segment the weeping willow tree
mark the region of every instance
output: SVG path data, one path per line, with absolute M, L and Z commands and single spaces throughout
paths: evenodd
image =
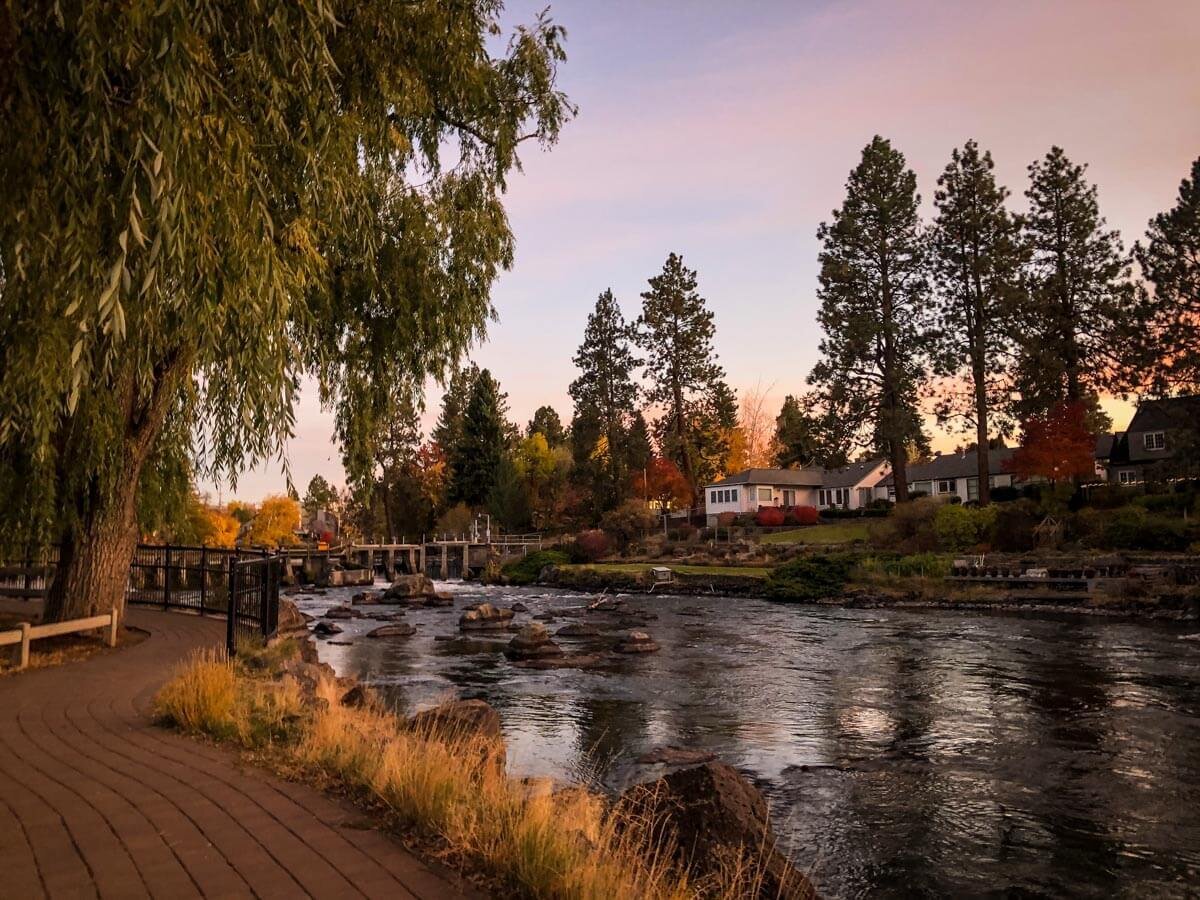
M 48 618 L 61 619 L 121 608 L 127 569 L 137 538 L 138 489 L 158 470 L 187 459 L 198 473 L 232 481 L 242 467 L 282 453 L 302 378 L 315 378 L 323 401 L 337 410 L 337 431 L 350 459 L 362 459 L 398 391 L 444 371 L 487 326 L 492 280 L 512 260 L 513 244 L 501 197 L 524 140 L 551 145 L 573 108 L 555 85 L 565 34 L 547 15 L 501 39 L 497 0 L 338 0 L 98 2 L 8 3 L 0 11 L 0 340 L 0 539 L 11 544 L 60 542 L 63 562 L 46 601 Z

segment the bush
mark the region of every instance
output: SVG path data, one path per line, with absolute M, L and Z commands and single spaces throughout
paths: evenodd
M 700 530 L 689 523 L 684 523 L 667 531 L 667 538 L 672 541 L 685 542 L 693 540 Z
M 1041 519 L 1034 502 L 1023 499 L 995 507 L 995 520 L 992 528 L 991 541 L 994 550 L 1002 552 L 1025 552 L 1034 548 L 1036 543 L 1034 530 Z
M 817 524 L 819 520 L 819 514 L 817 508 L 810 506 L 795 506 L 787 509 L 785 515 L 785 524 L 801 526 L 808 526 Z
M 640 538 L 647 531 L 655 527 L 658 522 L 658 518 L 643 501 L 630 499 L 603 515 L 600 524 L 602 529 L 613 537 L 619 547 L 623 547 Z
M 954 504 L 945 504 L 935 512 L 933 530 L 942 549 L 953 551 L 960 551 L 989 541 L 996 518 L 996 511 L 994 507 L 970 507 Z
M 886 512 L 891 510 L 896 505 L 892 500 L 884 498 L 877 498 L 872 500 L 867 509 Z
M 464 503 L 460 503 L 448 509 L 440 516 L 435 525 L 435 531 L 440 534 L 460 535 L 469 532 L 475 517 L 470 508 Z
M 840 593 L 860 557 L 855 554 L 823 554 L 796 558 L 773 569 L 766 581 L 765 592 L 768 597 L 781 600 L 802 601 L 813 601 L 835 596 Z
M 938 548 L 938 540 L 933 527 L 934 517 L 943 504 L 933 498 L 923 497 L 906 503 L 898 504 L 888 518 L 872 525 L 870 531 L 871 542 L 882 549 L 890 549 L 900 553 L 930 552 Z
M 576 536 L 575 545 L 581 555 L 586 562 L 596 562 L 610 553 L 612 549 L 612 543 L 607 533 L 599 528 L 581 532 Z
M 559 550 L 541 550 L 530 553 L 519 559 L 509 563 L 502 568 L 502 573 L 512 584 L 523 585 L 534 583 L 543 569 L 548 566 L 558 566 L 570 562 L 570 558 L 566 552 Z
M 878 518 L 883 518 L 889 515 L 889 508 L 879 508 L 865 507 L 854 509 L 831 507 L 820 511 L 821 518 L 826 519 Z
M 1133 504 L 1146 510 L 1151 513 L 1168 514 L 1181 514 L 1185 511 L 1194 508 L 1196 495 L 1190 492 L 1145 495 L 1135 498 Z
M 951 559 L 945 555 L 930 553 L 922 553 L 903 556 L 885 554 L 867 558 L 860 562 L 859 567 L 862 572 L 871 572 L 900 577 L 923 577 L 942 578 L 950 575 Z
M 738 514 L 734 512 L 728 511 L 718 514 L 717 519 L 718 526 L 725 528 L 733 527 L 736 523 L 738 518 Z
M 755 516 L 755 523 L 760 527 L 775 527 L 782 526 L 785 521 L 785 514 L 783 509 L 779 507 L 769 506 L 761 506 Z
M 1099 543 L 1106 548 L 1117 549 L 1174 552 L 1186 550 L 1190 543 L 1190 532 L 1186 522 L 1181 520 L 1151 515 L 1140 507 L 1131 506 L 1113 512 L 1105 523 L 1099 536 Z
M 991 487 L 989 494 L 990 500 L 997 503 L 1005 503 L 1017 500 L 1020 496 L 1020 492 L 1016 487 L 1009 485 Z
M 756 524 L 755 515 L 750 513 L 743 513 L 737 515 L 735 519 L 735 524 L 736 526 L 745 528 L 752 527 Z

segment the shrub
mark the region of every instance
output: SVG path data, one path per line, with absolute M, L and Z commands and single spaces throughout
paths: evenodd
M 748 513 L 737 514 L 735 521 L 736 526 L 745 528 L 754 526 L 756 523 L 755 518 L 755 514 Z
M 774 527 L 783 526 L 785 519 L 785 514 L 783 509 L 779 507 L 769 506 L 761 506 L 755 516 L 755 523 L 761 527 Z
M 856 554 L 825 554 L 798 557 L 772 570 L 766 581 L 765 592 L 768 597 L 781 600 L 802 601 L 813 601 L 835 596 L 841 592 L 859 558 Z
M 1034 530 L 1041 519 L 1038 514 L 1036 504 L 1029 500 L 1023 499 L 995 507 L 995 518 L 992 530 L 991 541 L 994 549 L 1001 552 L 1025 552 L 1034 548 L 1036 541 Z
M 474 519 L 474 515 L 469 507 L 464 503 L 460 503 L 448 509 L 440 516 L 435 525 L 435 531 L 440 534 L 464 534 L 470 531 Z
M 792 525 L 805 526 L 815 525 L 819 520 L 819 514 L 817 508 L 810 506 L 794 506 L 787 510 L 785 516 L 785 522 Z
M 607 533 L 599 528 L 580 532 L 576 537 L 575 544 L 587 563 L 597 561 L 610 553 L 612 549 L 612 543 Z
M 658 518 L 642 500 L 628 500 L 603 515 L 600 523 L 603 530 L 611 535 L 620 547 L 624 547 L 657 525 Z
M 953 504 L 945 504 L 938 509 L 934 517 L 933 528 L 940 546 L 945 550 L 956 551 L 964 550 L 990 540 L 991 532 L 996 520 L 996 511 L 994 507 L 970 507 Z
M 697 527 L 689 523 L 684 523 L 668 531 L 668 539 L 675 541 L 680 541 L 684 542 L 693 540 L 700 530 Z
M 731 511 L 719 513 L 717 519 L 717 523 L 720 527 L 725 528 L 733 527 L 736 523 L 738 518 L 738 514 Z
M 905 577 L 922 577 L 941 578 L 950 575 L 951 559 L 945 555 L 930 553 L 921 553 L 902 556 L 884 554 L 866 558 L 859 563 L 859 570 L 866 573 L 879 573 L 892 576 Z
M 1009 485 L 1002 485 L 990 488 L 989 497 L 992 502 L 1003 503 L 1011 502 L 1020 498 L 1020 492 L 1016 487 Z
M 876 498 L 871 501 L 867 508 L 873 510 L 881 510 L 885 512 L 890 511 L 895 505 L 894 501 L 884 498 Z
M 883 549 L 890 549 L 900 553 L 913 553 L 934 551 L 939 543 L 933 527 L 934 518 L 942 504 L 933 498 L 923 497 L 906 503 L 898 504 L 888 518 L 872 525 L 870 535 L 873 544 Z
M 1105 523 L 1099 536 L 1100 545 L 1108 548 L 1119 549 L 1173 552 L 1186 550 L 1190 543 L 1190 534 L 1186 523 L 1181 520 L 1151 515 L 1139 507 L 1130 506 L 1113 512 Z
M 568 563 L 571 559 L 566 552 L 559 550 L 541 550 L 526 554 L 524 557 L 509 563 L 502 568 L 502 573 L 512 584 L 521 585 L 534 583 L 543 569 L 548 566 L 556 566 Z
M 1165 494 L 1144 495 L 1134 499 L 1133 504 L 1153 513 L 1166 513 L 1181 514 L 1186 510 L 1192 509 L 1195 505 L 1196 495 L 1189 491 Z

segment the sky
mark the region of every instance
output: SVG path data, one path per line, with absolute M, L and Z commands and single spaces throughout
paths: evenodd
M 1098 183 L 1101 212 L 1131 245 L 1154 214 L 1172 206 L 1180 182 L 1200 150 L 1200 0 L 1004 0 L 843 0 L 839 2 L 684 2 L 556 0 L 550 14 L 568 33 L 560 84 L 580 110 L 551 150 L 526 149 L 523 173 L 511 179 L 506 205 L 516 240 L 516 263 L 496 283 L 492 300 L 500 318 L 471 358 L 494 373 L 508 395 L 511 418 L 522 425 L 539 405 L 551 404 L 569 421 L 573 356 L 598 293 L 611 287 L 628 318 L 636 316 L 645 284 L 673 251 L 698 272 L 699 288 L 715 315 L 717 352 L 734 389 L 770 388 L 772 411 L 787 393 L 799 393 L 817 354 L 817 227 L 841 203 L 847 174 L 875 133 L 890 138 L 916 172 L 926 216 L 938 176 L 954 148 L 972 137 L 994 154 L 998 179 L 1011 189 L 1013 209 L 1023 209 L 1027 165 L 1057 143 Z M 299 491 L 318 472 L 337 485 L 344 481 L 329 413 L 320 410 L 312 386 L 303 392 L 287 457 Z M 282 466 L 274 462 L 242 475 L 236 495 L 252 501 L 285 488 Z M 547 2 L 509 2 L 503 23 L 530 22 Z M 1118 429 L 1128 422 L 1130 405 L 1114 399 L 1106 404 Z M 425 427 L 435 419 L 441 390 L 429 386 Z M 935 433 L 934 449 L 951 449 L 958 437 Z

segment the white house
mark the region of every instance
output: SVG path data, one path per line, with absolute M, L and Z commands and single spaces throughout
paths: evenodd
M 939 454 L 927 463 L 913 463 L 906 466 L 909 494 L 918 492 L 937 497 L 958 496 L 962 502 L 978 501 L 978 462 L 975 450 L 963 453 Z M 1013 448 L 989 450 L 989 483 L 992 488 L 1013 485 L 1013 475 L 1006 470 L 1005 465 L 1015 452 Z M 895 490 L 893 477 L 890 472 L 875 484 L 875 498 L 895 500 Z
M 873 500 L 873 488 L 890 468 L 885 460 L 878 459 L 852 464 L 844 468 L 827 470 L 816 467 L 796 469 L 747 469 L 705 487 L 706 513 L 710 524 L 715 524 L 717 516 L 725 512 L 740 514 L 753 513 L 763 506 L 810 506 L 820 508 L 839 507 L 853 509 L 868 505 Z
M 706 512 L 710 524 L 715 524 L 716 517 L 722 513 L 731 512 L 739 514 L 756 512 L 762 506 L 817 506 L 817 493 L 821 486 L 822 470 L 818 468 L 799 469 L 747 469 L 705 487 Z

